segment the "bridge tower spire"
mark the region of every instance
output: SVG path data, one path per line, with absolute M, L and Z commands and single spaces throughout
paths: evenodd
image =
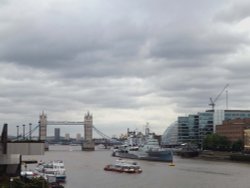
M 88 111 L 86 115 L 85 113 L 84 122 L 84 140 L 82 148 L 83 151 L 94 151 L 94 147 L 95 147 L 93 140 L 93 117 Z

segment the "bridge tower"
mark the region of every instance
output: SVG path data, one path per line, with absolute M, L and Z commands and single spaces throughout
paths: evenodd
M 82 148 L 83 151 L 94 151 L 95 146 L 92 137 L 93 139 L 93 119 L 92 115 L 89 112 L 85 115 L 84 120 L 84 140 Z
M 46 140 L 47 132 L 47 115 L 42 112 L 41 116 L 40 114 L 39 123 L 39 140 L 44 141 Z

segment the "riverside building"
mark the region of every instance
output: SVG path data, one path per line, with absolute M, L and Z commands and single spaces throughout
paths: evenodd
M 70 140 L 70 135 L 71 134 L 67 133 L 65 135 L 65 140 Z
M 165 131 L 162 136 L 161 140 L 161 144 L 164 145 L 176 145 L 178 144 L 177 140 L 178 132 L 178 126 L 177 122 L 175 122 L 171 124 Z
M 181 144 L 182 143 L 190 143 L 190 142 L 198 145 L 201 146 L 204 139 L 206 135 L 217 132 L 216 131 L 216 125 L 220 125 L 225 120 L 230 120 L 239 119 L 250 118 L 250 110 L 208 110 L 204 112 L 199 112 L 196 114 L 191 114 L 187 116 L 182 116 L 178 117 L 177 122 L 178 131 L 177 142 Z
M 60 142 L 60 128 L 55 128 L 54 131 L 54 140 L 58 142 L 59 140 Z
M 226 120 L 220 125 L 216 125 L 216 133 L 220 134 L 219 135 L 227 137 L 231 142 L 235 142 L 239 140 L 244 140 L 244 132 L 247 128 L 248 129 L 250 130 L 250 118 L 246 118 L 242 119 L 239 118 L 231 120 Z

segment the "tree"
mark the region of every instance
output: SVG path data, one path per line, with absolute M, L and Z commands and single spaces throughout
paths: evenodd
M 221 136 L 215 133 L 214 134 L 210 134 L 205 137 L 203 141 L 203 147 L 204 149 L 215 150 L 221 150 L 223 151 L 232 149 L 231 148 L 231 142 L 226 138 L 228 137 Z
M 40 177 L 38 178 L 33 178 L 27 182 L 25 184 L 22 180 L 18 179 L 14 179 L 13 184 L 13 188 L 48 188 L 48 184 L 45 180 L 44 178 Z
M 232 143 L 232 151 L 242 151 L 243 149 L 243 141 L 240 139 Z

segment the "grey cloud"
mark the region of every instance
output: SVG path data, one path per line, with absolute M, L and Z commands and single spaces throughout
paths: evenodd
M 227 1 L 212 1 L 202 2 L 195 0 L 186 2 L 176 1 L 113 1 L 104 3 L 98 0 L 92 1 L 84 1 L 77 0 L 73 2 L 57 0 L 50 2 L 25 0 L 23 4 L 19 1 L 12 1 L 0 7 L 0 41 L 0 103 L 2 107 L 0 111 L 1 122 L 9 121 L 14 125 L 27 117 L 28 121 L 37 122 L 38 114 L 43 110 L 48 111 L 50 117 L 54 119 L 65 119 L 82 118 L 82 113 L 87 110 L 91 110 L 98 121 L 103 122 L 103 126 L 111 132 L 118 127 L 127 129 L 128 124 L 138 124 L 149 119 L 164 130 L 168 124 L 180 114 L 201 111 L 208 109 L 209 97 L 215 97 L 226 83 L 230 84 L 229 91 L 232 107 L 242 106 L 247 108 L 249 104 L 247 95 L 248 91 L 249 69 L 249 35 L 246 31 L 242 31 L 233 24 L 224 24 L 217 21 L 220 10 L 223 16 L 227 6 Z M 223 107 L 224 97 L 219 102 L 217 107 Z M 109 119 L 112 112 L 112 121 Z
M 160 57 L 172 60 L 181 60 L 185 62 L 190 66 L 188 62 L 195 64 L 208 63 L 203 61 L 207 59 L 211 56 L 224 56 L 227 54 L 236 52 L 239 48 L 244 45 L 249 44 L 249 40 L 244 36 L 239 34 L 230 33 L 226 31 L 214 31 L 213 29 L 206 27 L 201 32 L 195 31 L 191 33 L 179 32 L 177 34 L 169 35 L 165 35 L 169 38 L 162 38 L 158 40 L 155 43 L 152 48 L 151 54 L 155 57 Z M 175 62 L 178 66 L 178 62 L 173 61 L 175 65 Z M 194 63 L 198 61 L 200 63 Z
M 157 30 L 168 27 L 169 22 L 159 19 L 164 15 L 168 16 L 163 7 L 173 11 L 169 12 L 175 16 L 177 15 L 172 9 L 176 11 L 187 6 L 180 7 L 170 1 L 158 3 L 152 3 L 148 2 L 150 6 L 146 6 L 138 7 L 142 2 L 130 4 L 120 2 L 117 2 L 118 10 L 113 9 L 111 5 L 104 6 L 104 11 L 100 11 L 97 15 L 102 16 L 104 13 L 108 15 L 97 21 L 93 13 L 88 11 L 90 18 L 82 17 L 77 7 L 76 13 L 69 11 L 62 12 L 58 9 L 53 9 L 48 11 L 34 7 L 34 9 L 38 9 L 41 15 L 35 13 L 35 10 L 31 10 L 31 13 L 24 13 L 24 19 L 18 19 L 17 25 L 15 19 L 8 20 L 10 21 L 12 33 L 8 35 L 8 29 L 6 32 L 7 37 L 3 41 L 0 54 L 3 60 L 7 62 L 14 62 L 18 64 L 48 68 L 73 67 L 90 62 L 99 62 L 106 63 L 113 60 L 124 61 L 133 59 L 135 62 L 138 57 L 139 50 L 145 45 L 152 35 L 158 35 Z M 166 36 L 163 38 L 156 38 L 157 42 L 150 50 L 154 58 L 159 58 L 167 56 L 171 58 L 177 58 L 181 56 L 188 58 L 195 55 L 200 55 L 208 53 L 215 53 L 218 48 L 206 47 L 207 41 L 182 33 L 172 34 L 167 38 L 168 33 L 161 32 L 160 36 Z M 113 14 L 105 11 L 112 9 L 116 14 L 116 19 L 112 18 Z M 134 21 L 134 18 L 143 18 L 138 22 Z M 60 16 L 56 15 L 53 11 L 59 11 Z M 81 56 L 81 62 L 74 60 Z M 149 9 L 153 7 L 152 11 L 158 14 L 152 14 Z M 189 14 L 192 19 L 195 15 Z M 176 27 L 175 23 L 170 27 Z M 82 8 L 87 9 L 81 4 Z M 129 10 L 130 14 L 126 16 Z M 183 15 L 187 15 L 186 11 Z M 200 3 L 199 6 L 204 6 Z M 150 17 L 155 15 L 155 18 Z M 206 44 L 202 45 L 203 41 Z M 176 23 L 180 24 L 180 21 Z
M 227 7 L 223 9 L 219 12 L 217 14 L 214 19 L 216 20 L 230 23 L 235 22 L 239 22 L 243 20 L 248 18 L 250 15 L 250 4 L 249 2 L 244 0 L 239 0 L 241 1 L 234 1 L 227 6 Z
M 116 21 L 109 17 L 103 17 L 99 20 L 94 19 L 95 15 L 96 14 L 90 13 L 90 18 L 84 17 L 84 13 L 80 15 L 73 13 L 67 17 L 67 11 L 60 16 L 56 16 L 53 12 L 47 12 L 42 9 L 41 15 L 35 13 L 35 10 L 31 10 L 31 15 L 29 12 L 25 13 L 24 8 L 23 13 L 24 13 L 23 18 L 11 19 L 5 21 L 10 25 L 0 37 L 2 40 L 0 47 L 1 50 L 0 57 L 2 61 L 15 63 L 34 67 L 51 68 L 55 69 L 61 66 L 77 66 L 72 63 L 78 62 L 74 60 L 81 56 L 83 63 L 100 61 L 99 55 L 101 54 L 116 58 L 123 57 L 135 57 L 144 39 L 143 28 L 138 28 L 136 24 L 123 18 L 119 18 L 119 13 Z M 45 19 L 50 15 L 52 19 Z M 38 9 L 40 12 L 39 7 L 34 7 L 34 9 Z M 4 17 L 6 13 L 2 13 Z M 77 12 L 80 10 L 78 7 Z

